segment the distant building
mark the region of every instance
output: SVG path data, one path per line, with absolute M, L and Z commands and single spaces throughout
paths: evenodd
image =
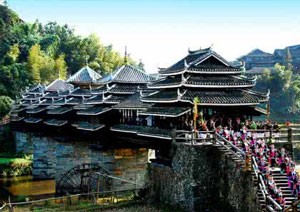
M 249 70 L 255 68 L 264 68 L 273 67 L 275 64 L 274 58 L 272 54 L 265 52 L 259 49 L 254 49 L 249 53 L 237 59 L 240 61 L 245 62 L 245 66 L 246 70 Z

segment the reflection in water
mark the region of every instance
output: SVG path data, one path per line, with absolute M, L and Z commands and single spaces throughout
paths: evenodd
M 117 149 L 97 150 L 90 148 L 89 142 L 83 142 L 67 141 L 63 142 L 51 137 L 43 137 L 35 136 L 29 133 L 14 132 L 17 152 L 22 152 L 28 154 L 33 154 L 33 177 L 18 177 L 7 179 L 1 179 L 0 185 L 2 196 L 6 196 L 6 200 L 8 195 L 19 196 L 26 196 L 47 195 L 55 193 L 55 187 L 66 172 L 74 167 L 85 163 L 92 164 L 97 164 L 106 169 L 111 175 L 141 184 L 145 184 L 145 178 L 149 152 L 153 154 L 153 152 L 145 148 L 129 148 Z M 128 189 L 135 188 L 135 185 L 114 180 L 113 182 L 112 189 Z
M 34 181 L 32 180 L 32 176 L 19 176 L 21 177 L 16 177 L 6 178 L 0 179 L 0 187 L 4 189 L 8 192 L 13 196 L 29 196 L 53 194 L 55 193 L 55 181 L 53 180 L 46 180 Z

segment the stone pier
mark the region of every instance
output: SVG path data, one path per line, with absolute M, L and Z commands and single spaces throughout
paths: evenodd
M 251 178 L 251 171 L 245 169 L 230 157 L 213 145 L 193 146 L 181 144 L 173 144 L 173 157 L 171 167 L 164 166 L 159 164 L 150 164 L 149 183 L 150 187 L 149 195 L 151 201 L 164 205 L 169 205 L 183 209 L 187 211 L 234 211 L 239 212 L 260 211 L 256 198 L 256 190 Z

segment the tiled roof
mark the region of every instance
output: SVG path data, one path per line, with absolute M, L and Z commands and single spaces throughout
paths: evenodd
M 90 90 L 89 89 L 85 89 L 77 88 L 78 89 L 74 89 L 74 91 L 72 91 L 71 95 L 74 96 L 90 96 L 92 95 Z
M 116 105 L 112 106 L 113 109 L 142 109 L 150 107 L 152 104 L 142 102 L 141 100 L 140 102 L 140 93 L 135 93 L 137 94 L 132 95 L 122 102 Z
M 52 126 L 56 126 L 59 127 L 64 125 L 68 123 L 68 121 L 66 120 L 49 119 L 49 120 L 44 121 L 44 124 Z
M 77 111 L 77 115 L 99 115 L 106 112 L 110 111 L 111 109 L 107 107 L 101 106 L 93 106 L 95 107 L 91 107 L 87 109 Z
M 75 87 L 71 84 L 70 84 L 63 80 L 57 79 L 55 80 L 50 84 L 46 87 L 46 91 L 58 91 L 63 92 L 68 91 L 73 89 Z
M 72 97 L 71 99 L 70 97 L 66 103 L 68 105 L 74 105 L 81 104 L 83 101 L 82 97 Z
M 42 112 L 45 110 L 46 110 L 46 108 L 41 106 L 42 107 L 38 107 L 34 109 L 28 110 L 25 112 L 29 114 L 34 114 Z
M 26 123 L 30 123 L 33 124 L 41 122 L 43 120 L 40 118 L 28 118 L 24 119 L 25 124 Z
M 209 49 L 205 49 L 194 51 L 189 51 L 189 53 L 187 56 L 180 60 L 176 63 L 168 68 L 160 70 L 159 73 L 163 75 L 168 75 L 179 74 L 186 71 L 191 71 L 191 72 L 199 70 L 196 68 L 202 65 L 202 72 L 217 72 L 216 69 L 220 69 L 221 74 L 223 71 L 224 73 L 229 72 L 235 72 L 240 73 L 241 71 L 240 69 L 234 68 L 231 66 L 229 62 L 215 52 L 208 48 Z M 218 68 L 214 67 L 214 65 L 218 65 L 219 67 Z
M 139 115 L 150 115 L 157 116 L 174 117 L 178 117 L 182 115 L 191 111 L 191 108 L 185 107 L 149 107 L 151 108 L 147 108 L 147 109 L 140 112 L 139 111 Z
M 45 90 L 45 86 L 43 85 L 40 84 L 36 85 L 28 90 L 28 91 L 25 92 L 28 94 L 43 93 Z
M 180 86 L 180 85 L 182 81 L 181 77 L 167 77 L 167 78 L 156 81 L 153 82 L 148 84 L 148 87 L 151 88 L 161 88 L 159 87 L 163 88 L 165 86 Z
M 213 86 L 220 86 L 229 87 L 227 86 L 234 87 L 240 87 L 238 86 L 247 87 L 253 87 L 255 84 L 255 80 L 252 80 L 241 78 L 230 76 L 223 76 L 219 77 L 215 76 L 209 76 L 205 75 L 207 76 L 190 76 L 186 82 L 185 83 L 185 84 L 190 85 L 194 85 Z
M 114 95 L 110 95 L 110 97 L 104 101 L 105 103 L 112 104 L 117 104 L 123 101 L 127 98 L 129 97 L 125 95 L 118 95 L 112 94 Z
M 182 101 L 186 101 L 192 103 L 196 97 L 199 99 L 199 105 L 221 105 L 219 106 L 226 105 L 228 106 L 233 105 L 249 105 L 258 104 L 263 101 L 267 101 L 267 97 L 263 97 L 258 95 L 256 95 L 245 90 L 222 90 L 220 91 L 214 90 L 210 91 L 187 91 L 183 96 L 181 100 Z
M 47 114 L 55 114 L 59 115 L 72 111 L 72 107 L 60 107 L 47 111 Z
M 91 97 L 87 99 L 84 99 L 83 103 L 86 104 L 102 104 L 103 102 L 103 96 L 101 93 L 100 95 L 96 95 Z
M 95 82 L 101 78 L 101 75 L 96 72 L 89 67 L 87 66 L 85 66 L 73 75 L 67 80 L 67 82 L 90 83 L 91 83 Z
M 142 126 L 126 125 L 119 124 L 112 127 L 111 126 L 111 131 L 122 132 L 126 133 L 130 133 L 135 134 L 139 136 L 157 138 L 171 140 L 171 131 L 169 130 L 146 126 Z
M 105 86 L 101 86 L 103 87 L 91 89 L 90 93 L 91 91 L 91 94 L 100 94 L 108 92 L 107 91 L 107 87 Z
M 180 76 L 177 77 L 169 76 L 165 79 L 149 84 L 148 85 L 149 88 L 172 88 L 185 86 L 188 87 L 226 87 L 253 87 L 255 84 L 255 79 L 252 80 L 244 78 L 224 75 L 220 76 L 202 75 L 203 76 L 195 75 L 187 75 L 183 81 Z
M 43 97 L 43 93 L 36 93 L 32 94 L 28 94 L 23 96 L 23 99 L 26 100 L 36 100 Z
M 129 83 L 135 83 L 139 84 L 146 83 L 149 81 L 149 77 L 146 73 L 142 71 L 137 68 L 130 65 L 123 65 L 117 69 L 111 74 L 108 75 L 104 77 L 100 80 L 97 82 L 104 83 L 112 82 Z
M 47 92 L 45 96 L 43 97 L 46 98 L 51 98 L 49 99 L 56 98 L 60 98 L 60 97 L 58 93 L 59 92 L 53 91 L 55 92 Z
M 138 86 L 136 85 L 129 84 L 131 85 L 125 84 L 117 84 L 109 90 L 109 93 L 122 94 L 133 94 L 138 91 Z
M 177 102 L 178 100 L 178 96 L 177 91 L 167 91 L 163 90 L 165 91 L 160 91 L 152 95 L 151 95 L 144 97 L 141 98 L 141 101 L 146 102 L 154 102 L 158 101 L 163 102 Z
M 105 127 L 105 125 L 101 124 L 97 124 L 86 122 L 78 122 L 71 125 L 80 130 L 92 131 L 96 131 L 101 129 Z

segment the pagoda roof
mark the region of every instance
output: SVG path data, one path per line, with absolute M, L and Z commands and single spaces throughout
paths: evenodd
M 35 124 L 40 122 L 43 120 L 40 118 L 28 118 L 24 119 L 24 122 L 27 123 Z
M 66 105 L 77 105 L 82 103 L 83 101 L 83 97 L 72 97 L 68 99 L 66 103 Z
M 97 124 L 86 122 L 78 122 L 71 125 L 80 130 L 92 131 L 96 131 L 101 129 L 105 127 L 105 125 L 101 124 Z
M 47 111 L 47 114 L 54 114 L 59 115 L 64 114 L 68 112 L 72 111 L 72 107 L 57 107 L 59 108 L 55 108 L 51 110 Z
M 107 107 L 101 106 L 93 106 L 95 107 L 91 107 L 87 109 L 77 111 L 77 115 L 82 115 L 93 116 L 102 114 L 107 112 L 111 110 L 112 109 Z
M 95 95 L 87 99 L 84 99 L 83 103 L 86 104 L 94 104 L 92 105 L 97 104 L 103 104 L 104 99 L 103 98 L 103 94 L 99 94 L 101 95 Z
M 92 96 L 91 91 L 90 89 L 85 89 L 77 88 L 75 89 L 71 92 L 71 96 Z
M 145 110 L 138 113 L 138 115 L 150 115 L 155 116 L 172 117 L 178 117 L 183 115 L 191 111 L 191 108 L 185 107 L 150 107 Z
M 37 100 L 43 97 L 45 95 L 42 93 L 32 93 L 34 94 L 29 94 L 23 95 L 23 99 L 26 100 Z
M 116 104 L 120 103 L 126 99 L 127 98 L 129 97 L 125 95 L 111 95 L 105 99 L 104 102 L 105 103 L 112 104 Z
M 12 116 L 10 120 L 14 122 L 16 122 L 20 121 L 24 119 L 24 117 L 14 116 L 13 117 Z
M 181 101 L 186 102 L 193 104 L 194 99 L 198 96 L 199 101 L 198 105 L 207 105 L 226 106 L 247 105 L 257 105 L 261 103 L 261 102 L 265 102 L 269 100 L 267 96 L 262 96 L 255 93 L 253 93 L 247 90 L 223 90 L 221 91 L 188 91 L 182 96 Z
M 239 68 L 233 67 L 229 62 L 215 52 L 211 50 L 211 48 L 203 49 L 195 51 L 189 51 L 188 55 L 183 58 L 173 65 L 168 68 L 159 70 L 160 75 L 172 75 L 181 74 L 186 72 L 191 73 L 212 74 L 238 74 L 243 71 Z
M 38 107 L 34 109 L 27 110 L 26 113 L 30 114 L 34 114 L 42 112 L 46 110 L 46 108 L 44 107 Z
M 250 79 L 234 76 L 230 76 L 225 75 L 217 77 L 218 76 L 204 75 L 201 76 L 197 75 L 187 75 L 189 76 L 183 78 L 183 75 L 181 78 L 177 77 L 169 77 L 165 79 L 149 84 L 148 85 L 149 88 L 155 88 L 153 89 L 162 88 L 170 88 L 187 87 L 208 88 L 226 88 L 230 87 L 237 88 L 247 88 L 254 87 L 256 83 L 256 78 Z
M 27 94 L 33 94 L 44 93 L 45 89 L 45 86 L 40 84 L 34 86 L 30 88 L 28 88 L 30 89 L 25 92 Z
M 269 98 L 268 94 L 264 94 L 256 92 L 249 90 L 243 90 L 239 89 L 233 90 L 228 89 L 218 90 L 205 90 L 199 91 L 185 90 L 181 92 L 179 88 L 177 91 L 168 91 L 164 90 L 149 96 L 141 98 L 141 101 L 145 102 L 164 103 L 185 102 L 193 104 L 195 98 L 198 97 L 199 101 L 198 105 L 217 106 L 222 106 L 253 105 L 257 105 L 262 102 L 266 102 Z
M 58 127 L 63 126 L 69 122 L 66 120 L 49 119 L 45 121 L 44 120 L 44 124 L 52 126 L 56 126 Z
M 138 91 L 138 87 L 137 85 L 127 84 L 117 84 L 113 85 L 109 90 L 109 93 L 118 94 L 133 94 Z
M 87 109 L 94 106 L 95 105 L 90 104 L 86 105 L 88 104 L 80 103 L 82 104 L 78 104 L 74 106 L 73 105 L 73 109 L 78 110 L 82 110 Z
M 49 99 L 56 98 L 60 98 L 58 91 L 54 91 L 52 92 L 47 92 L 44 97 L 45 98 L 51 98 Z
M 42 100 L 41 101 L 40 105 L 51 105 L 53 103 L 54 99 L 49 99 L 51 98 L 46 99 L 46 98 Z
M 148 75 L 143 71 L 133 66 L 129 65 L 123 65 L 115 70 L 114 72 L 105 76 L 97 82 L 102 83 L 108 83 L 112 82 L 123 83 L 130 83 L 139 84 L 146 83 L 150 80 L 149 75 Z
M 67 82 L 80 83 L 94 83 L 101 78 L 101 75 L 99 74 L 88 66 L 85 66 L 70 77 L 69 78 L 67 81 Z
M 144 109 L 149 107 L 153 104 L 149 103 L 145 103 L 140 100 L 140 93 L 135 93 L 135 94 L 129 97 L 120 103 L 111 107 L 114 109 Z
M 52 91 L 63 92 L 69 91 L 75 88 L 74 87 L 73 85 L 66 82 L 66 81 L 59 79 L 57 79 L 55 80 L 46 87 L 46 91 L 50 91 L 54 92 Z
M 112 131 L 117 132 L 121 132 L 126 133 L 135 134 L 139 136 L 149 137 L 169 140 L 173 139 L 171 137 L 171 131 L 169 130 L 152 127 L 146 126 L 141 126 L 127 125 L 119 124 L 110 128 L 111 130 Z
M 107 86 L 103 86 L 99 88 L 95 88 L 90 90 L 91 94 L 100 94 L 108 92 L 107 91 Z

